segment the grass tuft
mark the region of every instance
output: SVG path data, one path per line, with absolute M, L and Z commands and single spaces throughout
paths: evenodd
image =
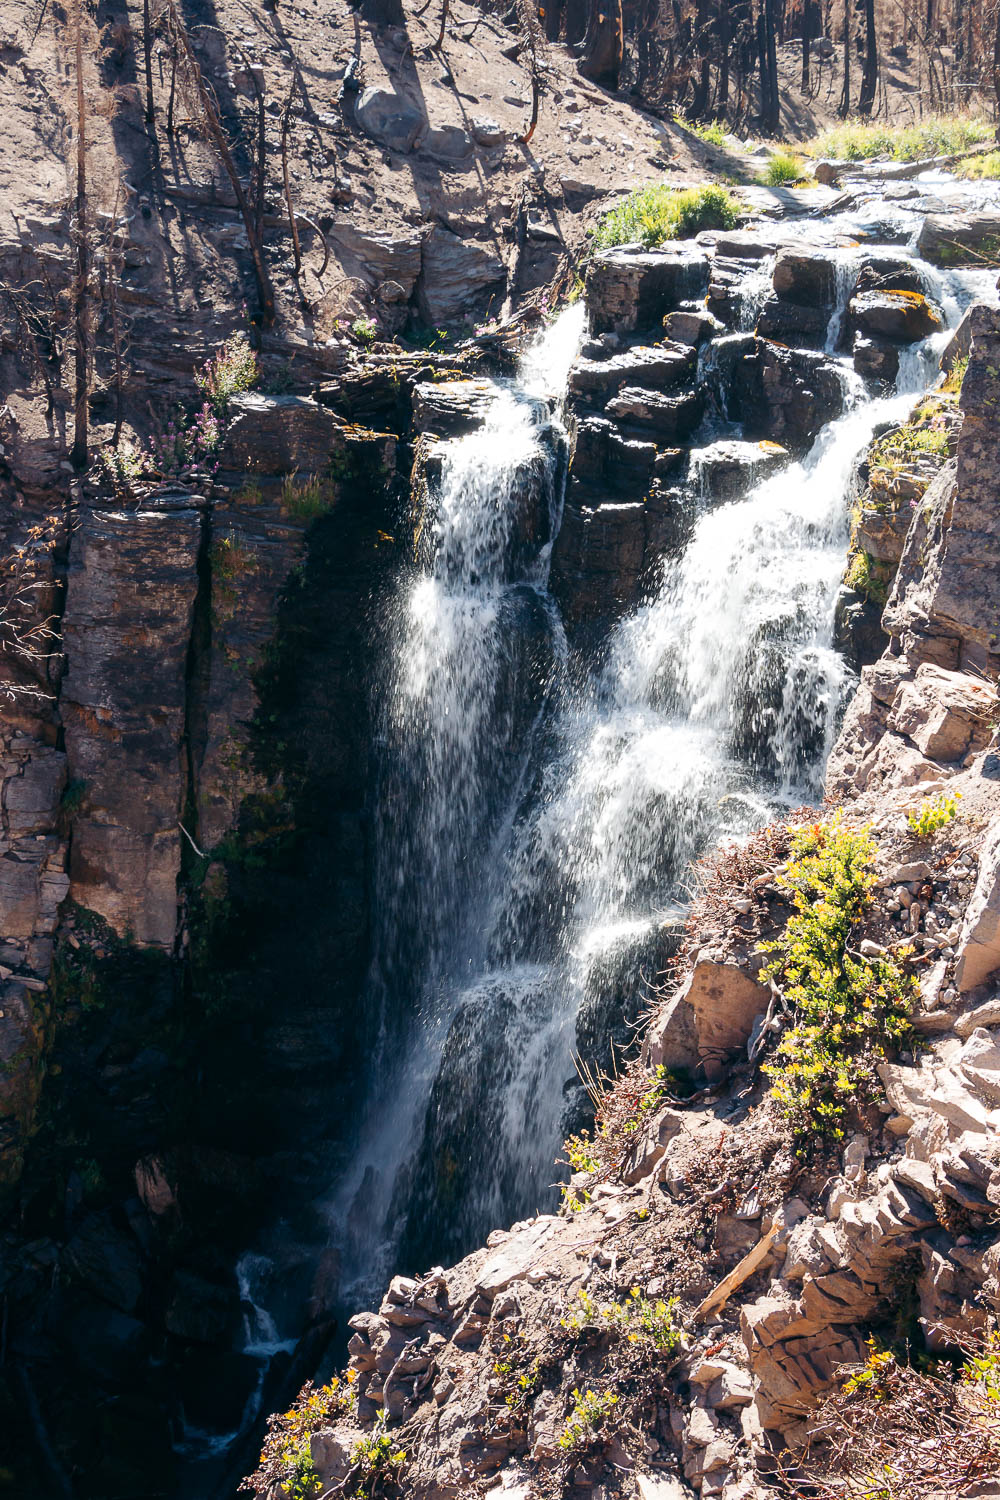
M 761 184 L 769 186 L 779 186 L 801 181 L 808 175 L 801 161 L 790 152 L 781 152 L 770 158 L 765 169 L 760 178 Z
M 1000 179 L 1000 151 L 994 151 L 987 154 L 969 158 L 955 165 L 954 171 L 956 176 L 962 178 L 970 180 L 987 180 Z

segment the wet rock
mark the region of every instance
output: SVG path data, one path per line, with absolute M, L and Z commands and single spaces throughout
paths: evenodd
M 899 368 L 899 347 L 886 340 L 868 337 L 856 332 L 854 337 L 853 350 L 853 360 L 855 371 L 866 379 L 883 382 L 890 385 L 895 382 Z
M 911 343 L 922 339 L 942 326 L 943 319 L 939 309 L 921 293 L 898 291 L 871 291 L 852 297 L 848 310 L 849 321 L 853 327 L 868 337 L 894 339 L 904 343 Z
M 789 462 L 790 454 L 779 445 L 765 442 L 753 443 L 730 439 L 723 439 L 705 448 L 692 450 L 690 476 L 701 497 L 716 502 L 723 502 L 742 497 L 751 487 L 770 473 L 775 472 Z
M 606 406 L 607 413 L 623 425 L 650 432 L 658 442 L 675 443 L 689 437 L 700 421 L 703 413 L 703 399 L 700 391 L 692 391 L 674 396 L 666 395 L 658 391 L 626 385 Z
M 761 337 L 809 348 L 822 348 L 825 344 L 830 316 L 830 310 L 822 304 L 806 305 L 771 296 L 763 305 L 757 318 L 756 331 Z
M 69 1269 L 100 1298 L 129 1315 L 135 1311 L 142 1293 L 143 1281 L 139 1257 L 135 1241 L 115 1228 L 109 1213 L 93 1213 L 87 1216 L 67 1246 L 66 1259 Z
M 711 234 L 717 256 L 734 259 L 761 260 L 776 252 L 778 244 L 756 230 L 733 231 Z
M 391 90 L 369 87 L 362 92 L 355 105 L 355 118 L 369 136 L 388 149 L 403 153 L 410 152 L 426 125 L 426 119 L 423 113 L 401 95 Z
M 723 331 L 724 325 L 705 311 L 691 311 L 682 309 L 669 313 L 663 320 L 664 331 L 668 339 L 689 346 L 698 346 Z
M 492 249 L 471 240 L 464 240 L 441 226 L 435 226 L 423 240 L 422 267 L 416 290 L 421 316 L 433 327 L 451 325 L 476 308 L 488 290 L 500 291 L 505 275 L 503 263 Z
M 823 426 L 844 410 L 844 390 L 836 364 L 818 353 L 790 349 L 759 339 L 736 360 L 729 400 L 729 417 L 744 420 L 747 438 L 770 439 L 798 453 L 808 445 Z
M 235 1286 L 222 1286 L 190 1271 L 179 1270 L 174 1273 L 168 1298 L 165 1320 L 167 1331 L 191 1343 L 217 1344 L 229 1341 L 239 1324 L 239 1298 Z
M 694 372 L 695 362 L 694 350 L 688 345 L 671 343 L 649 346 L 639 345 L 605 359 L 579 359 L 572 368 L 569 379 L 569 390 L 572 395 L 604 403 L 628 384 L 671 389 L 687 381 Z
M 609 330 L 625 333 L 662 324 L 664 316 L 684 301 L 702 295 L 707 284 L 709 260 L 704 251 L 671 247 L 656 251 L 618 249 L 598 252 L 589 263 L 586 279 L 586 294 L 592 329 L 596 334 Z
M 830 258 L 820 253 L 785 247 L 777 254 L 772 280 L 778 299 L 807 308 L 831 308 L 835 300 L 836 278 L 834 265 Z
M 413 389 L 413 426 L 418 431 L 449 437 L 467 434 L 481 425 L 496 397 L 496 388 L 489 380 L 470 380 L 443 382 L 418 382 Z

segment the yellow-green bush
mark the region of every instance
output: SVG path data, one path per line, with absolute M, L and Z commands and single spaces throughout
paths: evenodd
M 800 1142 L 819 1135 L 841 1139 L 850 1110 L 874 1096 L 876 1085 L 875 1063 L 910 1036 L 909 1017 L 917 995 L 916 984 L 893 957 L 860 957 L 854 929 L 873 902 L 875 846 L 866 832 L 844 827 L 839 813 L 828 822 L 803 828 L 794 834 L 790 861 L 779 882 L 791 896 L 794 910 L 781 937 L 761 945 L 761 951 L 773 954 L 761 977 L 778 985 L 796 1017 L 764 1070 L 772 1080 L 772 1095 Z

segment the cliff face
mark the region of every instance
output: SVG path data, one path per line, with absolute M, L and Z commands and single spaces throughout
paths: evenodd
M 347 1493 L 377 1472 L 388 1488 L 440 1500 L 476 1487 L 490 1494 L 626 1494 L 677 1500 L 692 1493 L 747 1500 L 820 1480 L 824 1453 L 811 1422 L 822 1399 L 878 1348 L 914 1341 L 938 1352 L 970 1347 L 1000 1292 L 1000 1170 L 995 1149 L 1000 1099 L 1000 762 L 997 751 L 997 635 L 993 613 L 1000 590 L 995 493 L 1000 314 L 977 306 L 968 320 L 971 339 L 955 453 L 916 497 L 907 526 L 893 514 L 898 563 L 882 622 L 885 651 L 865 668 L 829 761 L 826 808 L 764 831 L 704 863 L 678 958 L 649 1015 L 641 1057 L 598 1100 L 595 1136 L 566 1143 L 573 1172 L 560 1211 L 502 1229 L 456 1266 L 392 1280 L 378 1310 L 353 1316 L 348 1373 L 277 1421 L 254 1485 L 274 1500 L 288 1492 L 290 1464 Z M 588 284 L 597 326 L 611 320 L 616 338 L 585 347 L 569 382 L 577 429 L 564 526 L 553 560 L 554 584 L 584 620 L 626 609 L 641 589 L 647 531 L 673 502 L 678 531 L 691 527 L 669 485 L 695 344 L 638 344 L 636 306 L 647 295 L 646 318 L 670 312 L 673 259 L 624 255 L 595 261 Z M 839 1145 L 795 1135 L 774 1089 L 775 1046 L 794 1021 L 767 958 L 798 911 L 789 851 L 822 847 L 857 829 L 872 873 L 838 962 L 877 966 L 906 989 L 910 1029 L 873 1052 L 871 1082 L 851 1096 L 851 1124 Z M 739 350 L 748 410 L 770 414 L 764 434 L 805 446 L 809 409 L 795 393 L 795 361 L 753 338 Z M 707 482 L 724 489 L 735 462 L 770 461 L 773 450 L 720 454 Z M 878 532 L 861 497 L 861 545 Z M 647 494 L 640 518 L 625 497 L 634 482 Z M 988 1468 L 974 1494 L 995 1493 Z M 872 1417 L 890 1431 L 894 1408 Z

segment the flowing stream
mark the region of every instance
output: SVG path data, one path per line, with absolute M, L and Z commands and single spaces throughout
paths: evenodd
M 345 1300 L 362 1303 L 394 1270 L 460 1256 L 495 1226 L 554 1204 L 555 1157 L 575 1091 L 572 1053 L 637 1008 L 644 975 L 656 974 L 675 934 L 689 862 L 715 838 L 749 832 L 783 807 L 817 797 L 830 747 L 854 678 L 833 644 L 835 602 L 846 559 L 851 470 L 880 425 L 903 419 L 934 374 L 947 332 L 903 352 L 895 394 L 873 400 L 846 360 L 838 361 L 845 411 L 822 429 L 806 456 L 759 481 L 738 499 L 711 508 L 700 487 L 697 450 L 689 467 L 697 521 L 683 554 L 666 560 L 648 596 L 590 656 L 569 648 L 548 584 L 550 555 L 562 512 L 566 443 L 561 403 L 570 367 L 585 331 L 579 306 L 563 314 L 525 358 L 517 381 L 498 383 L 481 429 L 438 446 L 435 493 L 421 530 L 420 564 L 399 590 L 382 695 L 376 867 L 376 954 L 367 1001 L 379 1021 L 369 1107 L 352 1167 L 328 1206 L 332 1225 L 346 1225 Z M 967 302 L 985 293 L 989 275 L 939 271 L 908 254 L 954 326 Z M 838 299 L 827 338 L 832 350 L 862 251 L 836 252 Z M 729 434 L 723 387 L 698 443 Z M 760 266 L 744 298 L 751 327 L 760 297 Z M 711 346 L 715 372 L 728 337 Z

